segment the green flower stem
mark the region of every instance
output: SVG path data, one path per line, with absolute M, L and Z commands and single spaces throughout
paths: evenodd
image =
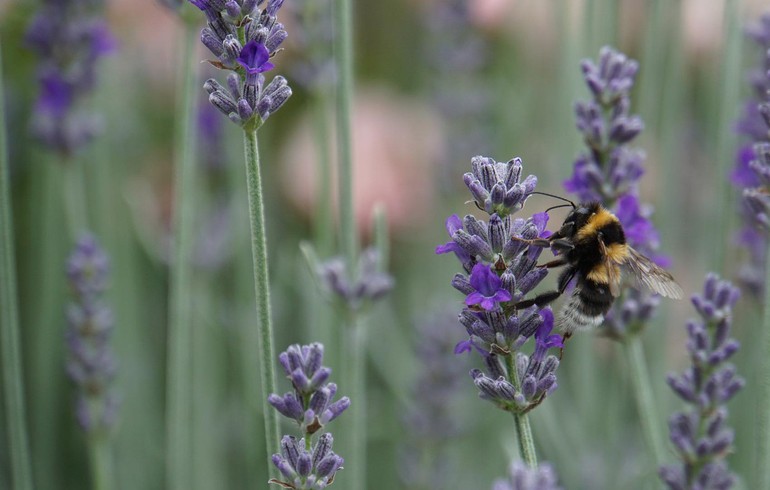
M 366 489 L 367 437 L 366 367 L 366 326 L 364 320 L 355 312 L 349 311 L 347 327 L 344 332 L 342 360 L 342 364 L 345 368 L 343 377 L 345 384 L 341 389 L 348 392 L 351 400 L 351 405 L 349 409 L 349 425 L 343 429 L 343 433 L 347 435 L 349 443 L 347 447 L 349 452 L 343 455 L 347 462 L 344 474 L 345 478 L 345 487 L 351 489 Z
M 339 76 L 338 89 L 336 99 L 336 123 L 339 165 L 338 179 L 339 193 L 339 207 L 341 242 L 342 251 L 347 263 L 349 276 L 354 278 L 357 259 L 357 234 L 353 196 L 352 140 L 351 133 L 351 112 L 353 91 L 352 14 L 351 0 L 335 0 L 335 21 L 338 34 L 335 39 L 335 56 L 338 62 Z
M 513 413 L 515 421 L 519 451 L 522 458 L 527 465 L 532 468 L 536 468 L 538 464 L 534 441 L 528 416 L 527 414 L 521 414 Z M 505 360 L 510 382 L 517 391 L 521 389 L 521 385 L 514 361 L 514 354 L 505 356 Z
M 263 200 L 257 134 L 256 130 L 246 130 L 244 134 L 246 173 L 250 223 L 251 227 L 251 239 L 259 336 L 258 355 L 260 364 L 262 395 L 262 402 L 266 403 L 269 395 L 276 392 L 275 387 L 273 336 L 271 318 L 267 249 Z M 268 454 L 272 454 L 280 445 L 277 411 L 268 409 L 264 414 L 265 432 L 265 440 Z M 270 473 L 277 477 L 276 470 L 271 466 Z
M 65 206 L 71 238 L 73 241 L 78 239 L 80 235 L 88 230 L 87 201 L 86 195 L 85 174 L 84 163 L 79 159 L 69 158 L 62 160 L 61 164 L 64 169 L 64 177 L 66 190 L 64 191 Z
M 194 246 L 195 172 L 193 121 L 195 101 L 197 97 L 197 64 L 193 59 L 198 33 L 196 26 L 190 22 L 186 22 L 182 36 L 183 50 L 182 67 L 183 85 L 178 102 L 181 112 L 175 134 L 175 250 L 170 280 L 170 299 L 168 325 L 168 370 L 166 415 L 167 439 L 167 462 L 166 485 L 169 490 L 185 490 L 193 487 L 193 450 L 192 446 L 193 414 L 193 362 L 192 355 L 193 343 L 192 258 Z
M 12 488 L 19 490 L 29 490 L 33 489 L 29 451 L 28 438 L 26 430 L 24 395 L 20 341 L 14 245 L 10 189 L 10 177 L 6 134 L 2 76 L 2 58 L 0 55 L 0 342 L 2 357 L 2 366 L 7 432 L 9 439 L 7 448 L 10 456 Z
M 109 490 L 114 488 L 112 456 L 109 436 L 106 432 L 89 435 L 88 441 L 89 459 L 91 475 L 91 488 L 94 490 Z
M 659 429 L 660 425 L 650 381 L 649 372 L 644 355 L 642 341 L 639 335 L 632 335 L 623 344 L 631 375 L 632 387 L 634 391 L 642 429 L 652 461 L 657 467 L 664 463 L 665 447 L 661 432 Z
M 717 117 L 716 132 L 716 146 L 717 176 L 726 176 L 733 161 L 732 154 L 737 144 L 737 133 L 732 129 L 740 109 L 740 89 L 743 78 L 734 74 L 741 73 L 743 32 L 741 26 L 738 0 L 728 0 L 725 5 L 724 39 L 719 101 L 716 105 Z M 727 178 L 717 179 L 717 194 L 714 222 L 722 224 L 722 236 L 726 238 L 713 240 L 713 252 L 711 264 L 715 265 L 717 271 L 724 271 L 727 265 L 725 254 L 728 237 L 732 237 L 733 219 L 736 215 L 732 205 L 734 201 L 732 184 Z
M 761 360 L 758 389 L 757 406 L 756 452 L 754 461 L 755 467 L 755 480 L 753 488 L 770 488 L 770 467 L 767 463 L 770 456 L 770 357 L 770 320 L 770 267 L 767 267 L 765 273 L 765 291 L 763 321 L 761 333 L 762 337 L 763 353 Z M 770 247 L 768 247 L 767 256 L 770 257 Z
M 332 193 L 332 164 L 330 156 L 329 140 L 328 109 L 325 97 L 321 94 L 314 94 L 312 99 L 314 132 L 316 147 L 316 153 L 318 157 L 317 181 L 318 189 L 315 218 L 314 239 L 314 244 L 317 251 L 322 257 L 327 257 L 332 253 L 334 244 L 334 227 Z M 313 1 L 307 4 L 312 5 Z

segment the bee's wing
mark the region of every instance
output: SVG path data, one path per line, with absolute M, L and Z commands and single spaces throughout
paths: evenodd
M 613 297 L 617 297 L 620 295 L 621 283 L 621 276 L 620 271 L 616 262 L 612 260 L 611 254 L 609 254 L 605 243 L 601 239 L 598 240 L 603 260 L 603 266 L 606 271 L 609 288 L 610 292 Z
M 677 299 L 683 298 L 683 291 L 670 273 L 658 266 L 648 258 L 628 245 L 628 254 L 623 263 L 626 268 L 631 271 L 637 283 L 654 292 L 666 297 Z

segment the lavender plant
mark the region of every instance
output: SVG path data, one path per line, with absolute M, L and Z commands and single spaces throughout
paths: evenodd
M 686 346 L 692 363 L 681 375 L 669 374 L 667 381 L 674 392 L 687 404 L 688 408 L 673 415 L 669 420 L 670 437 L 682 462 L 660 467 L 659 474 L 664 483 L 672 490 L 699 489 L 704 488 L 731 489 L 737 478 L 728 469 L 725 458 L 733 449 L 734 431 L 725 424 L 729 413 L 725 405 L 745 384 L 744 379 L 737 375 L 735 366 L 727 361 L 739 350 L 739 343 L 730 337 L 732 325 L 732 309 L 739 296 L 739 290 L 729 282 L 721 279 L 716 274 L 708 274 L 705 281 L 703 295 L 692 295 L 692 302 L 701 319 L 687 322 L 688 341 Z
M 749 252 L 749 262 L 740 272 L 740 279 L 755 296 L 764 298 L 762 344 L 766 349 L 770 342 L 770 290 L 767 286 L 770 270 L 767 266 L 768 248 L 770 244 L 768 236 L 770 201 L 767 194 L 770 171 L 770 14 L 763 16 L 759 24 L 749 29 L 749 35 L 763 50 L 762 66 L 752 71 L 749 78 L 755 91 L 754 97 L 746 104 L 743 116 L 738 124 L 738 131 L 750 139 L 750 145 L 743 147 L 731 179 L 742 191 L 741 213 L 744 223 L 740 239 Z M 765 463 L 770 453 L 770 414 L 761 409 L 758 413 L 756 437 L 756 453 L 755 484 L 760 488 L 770 486 L 770 470 Z M 762 382 L 759 389 L 758 406 L 763 407 L 770 405 L 770 384 Z M 770 372 L 770 360 L 763 355 L 760 375 L 765 382 Z
M 109 282 L 109 261 L 106 254 L 92 235 L 84 235 L 78 241 L 68 261 L 67 273 L 73 296 L 67 312 L 68 327 L 65 336 L 68 349 L 67 374 L 76 387 L 76 418 L 81 429 L 86 433 L 91 451 L 91 466 L 95 489 L 111 488 L 111 455 L 107 444 L 110 430 L 114 425 L 120 402 L 111 387 L 118 367 L 110 344 L 113 332 L 113 310 L 102 300 Z
M 582 202 L 595 201 L 600 202 L 617 216 L 623 226 L 628 244 L 664 267 L 668 259 L 658 254 L 659 235 L 651 221 L 651 207 L 639 201 L 639 183 L 644 171 L 645 152 L 630 145 L 645 127 L 640 117 L 630 112 L 631 102 L 630 95 L 639 67 L 637 62 L 608 46 L 600 50 L 598 63 L 585 59 L 581 65 L 585 82 L 592 96 L 592 100 L 575 103 L 576 126 L 582 134 L 586 148 L 575 161 L 572 176 L 564 182 L 564 189 L 576 194 Z M 646 364 L 638 335 L 657 310 L 660 297 L 649 292 L 626 288 L 609 311 L 600 330 L 603 335 L 623 343 L 631 368 L 632 378 L 643 428 L 653 460 L 659 463 L 663 456 L 663 441 L 657 430 L 655 410 Z
M 506 479 L 499 479 L 492 485 L 492 490 L 559 490 L 558 479 L 556 474 L 551 465 L 544 463 L 534 468 L 529 467 L 523 464 L 519 461 L 513 461 L 510 466 L 508 475 Z
M 27 29 L 26 42 L 41 58 L 37 76 L 41 88 L 33 115 L 33 132 L 44 145 L 63 156 L 68 157 L 89 142 L 98 133 L 101 123 L 99 117 L 78 107 L 96 87 L 97 67 L 100 59 L 114 50 L 115 42 L 100 14 L 103 4 L 100 0 L 89 2 L 80 2 L 72 0 L 45 0 Z
M 465 305 L 458 318 L 470 337 L 457 345 L 456 353 L 475 350 L 484 358 L 486 372 L 475 368 L 470 374 L 482 397 L 515 416 L 521 454 L 528 465 L 535 468 L 537 461 L 527 414 L 557 388 L 555 371 L 560 363 L 555 356 L 546 354 L 550 348 L 562 347 L 561 336 L 550 334 L 553 327 L 553 314 L 549 308 L 541 309 L 535 306 L 520 310 L 516 305 L 547 275 L 547 269 L 535 266 L 543 248 L 521 241 L 550 236 L 545 229 L 548 213 L 539 213 L 527 219 L 514 218 L 513 214 L 521 210 L 537 184 L 537 177 L 530 175 L 522 180 L 522 159 L 515 158 L 507 162 L 497 162 L 488 157 L 477 156 L 472 159 L 472 171 L 463 176 L 478 208 L 490 215 L 486 222 L 469 215 L 462 220 L 456 215 L 449 216 L 445 224 L 451 240 L 435 249 L 437 254 L 454 253 L 465 272 L 454 275 L 452 286 L 466 296 Z M 531 357 L 520 350 L 532 336 L 536 343 Z
M 273 357 L 272 334 L 265 222 L 257 136 L 257 131 L 270 115 L 279 109 L 292 94 L 284 76 L 275 76 L 267 86 L 264 73 L 274 68 L 271 60 L 288 34 L 277 18 L 277 14 L 284 0 L 227 0 L 190 0 L 207 18 L 207 25 L 201 32 L 201 41 L 217 59 L 208 61 L 215 67 L 229 71 L 226 88 L 214 79 L 209 79 L 203 86 L 209 94 L 209 101 L 232 121 L 244 130 L 244 146 L 251 232 L 251 239 L 259 333 L 258 341 L 262 383 L 261 389 L 264 400 L 274 390 L 275 378 L 271 361 Z M 265 438 L 268 449 L 278 444 L 278 421 L 276 416 L 266 415 L 265 420 Z
M 770 101 L 770 14 L 765 14 L 756 25 L 750 26 L 747 30 L 748 37 L 757 45 L 760 55 L 757 64 L 748 72 L 748 80 L 752 88 L 752 96 L 745 102 L 742 114 L 736 125 L 736 131 L 746 140 L 737 153 L 735 165 L 731 175 L 731 182 L 744 193 L 740 213 L 743 224 L 738 236 L 738 241 L 746 250 L 749 259 L 739 269 L 739 280 L 754 297 L 761 298 L 764 290 L 768 243 L 767 234 L 759 229 L 766 226 L 766 216 L 762 194 L 751 190 L 764 185 L 763 168 L 759 160 L 761 156 L 755 146 L 770 142 L 766 112 L 759 108 Z
M 272 461 L 286 480 L 271 479 L 270 483 L 276 484 L 282 487 L 299 490 L 313 490 L 325 488 L 333 483 L 337 471 L 341 469 L 345 460 L 332 451 L 333 438 L 331 432 L 323 432 L 327 424 L 343 413 L 350 405 L 350 398 L 343 397 L 336 401 L 332 401 L 337 391 L 337 385 L 328 381 L 331 374 L 331 369 L 322 365 L 324 350 L 322 344 L 314 343 L 306 346 L 292 345 L 284 352 L 279 355 L 279 360 L 294 390 L 283 395 L 271 394 L 268 401 L 280 414 L 297 423 L 302 439 L 289 435 L 283 436 L 280 446 L 280 453 L 272 455 Z M 318 435 L 314 444 L 313 438 Z

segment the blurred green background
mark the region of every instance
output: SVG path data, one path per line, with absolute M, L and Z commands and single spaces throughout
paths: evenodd
M 422 323 L 460 305 L 461 297 L 448 283 L 458 267 L 453 259 L 434 256 L 434 245 L 445 242 L 445 216 L 475 212 L 461 178 L 474 154 L 504 160 L 520 155 L 526 172 L 539 176 L 538 190 L 560 194 L 582 142 L 574 126 L 573 101 L 588 98 L 579 67 L 581 58 L 596 58 L 600 46 L 611 44 L 641 62 L 632 108 L 647 124 L 638 145 L 647 152 L 648 170 L 642 185 L 642 199 L 655 205 L 654 221 L 661 231 L 662 251 L 673 259 L 672 271 L 688 294 L 700 290 L 705 273 L 712 270 L 732 279 L 743 256 L 733 239 L 738 207 L 726 177 L 739 141 L 732 128 L 748 89 L 743 70 L 760 56 L 743 38 L 742 27 L 760 16 L 762 1 L 552 1 L 476 0 L 468 2 L 464 21 L 444 24 L 440 13 L 449 2 L 409 0 L 355 2 L 356 96 L 354 110 L 356 213 L 364 243 L 371 239 L 371 209 L 380 202 L 387 210 L 391 240 L 389 261 L 397 287 L 368 313 L 369 488 L 487 488 L 506 472 L 514 442 L 512 418 L 479 399 L 467 371 L 478 359 L 458 358 L 462 380 L 447 401 L 458 430 L 417 441 L 405 419 L 421 403 L 414 383 L 422 368 L 415 351 Z M 181 24 L 173 13 L 153 1 L 108 1 L 107 16 L 120 46 L 101 63 L 97 93 L 87 104 L 104 118 L 104 133 L 77 157 L 85 161 L 90 219 L 113 264 L 109 299 L 116 313 L 114 343 L 120 371 L 115 384 L 123 402 L 114 436 L 115 466 L 121 489 L 160 489 L 164 483 L 164 416 L 169 235 L 173 189 L 172 145 L 179 80 Z M 73 243 L 64 226 L 61 162 L 29 137 L 30 115 L 37 92 L 34 54 L 23 44 L 23 33 L 37 5 L 32 1 L 0 2 L 0 39 L 3 51 L 27 408 L 35 479 L 38 489 L 86 489 L 89 480 L 84 441 L 74 422 L 72 388 L 64 373 L 64 310 L 68 297 L 63 265 Z M 195 275 L 194 416 L 195 489 L 262 488 L 268 461 L 261 438 L 263 406 L 245 399 L 243 386 L 259 382 L 257 354 L 247 341 L 255 320 L 240 131 L 216 112 L 221 138 L 200 134 L 197 224 L 201 238 Z M 294 39 L 310 27 L 292 21 L 291 11 L 307 4 L 289 0 L 279 16 L 291 36 L 275 70 L 288 78 L 295 94 L 259 133 L 265 184 L 276 352 L 292 343 L 327 342 L 327 364 L 340 373 L 327 325 L 337 323 L 336 312 L 320 298 L 299 248 L 300 240 L 314 241 L 325 257 L 336 249 L 315 218 L 330 196 L 317 192 L 319 148 L 313 128 L 331 128 L 318 113 L 318 91 L 292 81 L 308 54 Z M 654 466 L 648 461 L 621 350 L 609 340 L 585 334 L 574 339 L 558 372 L 559 388 L 531 417 L 540 459 L 553 463 L 567 489 L 658 488 Z M 665 383 L 665 373 L 686 365 L 684 319 L 694 314 L 687 301 L 666 302 L 643 335 L 663 432 L 667 430 L 667 416 L 680 405 Z M 752 465 L 755 372 L 760 304 L 746 295 L 738 305 L 735 326 L 743 347 L 736 360 L 749 385 L 729 408 L 737 436 L 731 468 L 744 476 Z M 420 486 L 404 481 L 409 446 L 423 454 L 417 466 L 431 476 L 438 460 L 446 486 Z M 0 488 L 9 488 L 7 444 L 0 444 Z M 447 351 L 465 335 L 460 325 L 446 324 Z M 201 78 L 223 77 L 206 64 L 200 64 Z M 530 201 L 524 215 L 543 210 L 543 201 Z M 316 51 L 328 54 L 328 41 L 310 40 Z M 337 440 L 334 451 L 345 457 L 345 441 Z M 200 111 L 209 110 L 201 88 Z M 288 391 L 289 383 L 279 378 L 279 391 Z M 195 59 L 207 58 L 200 46 Z

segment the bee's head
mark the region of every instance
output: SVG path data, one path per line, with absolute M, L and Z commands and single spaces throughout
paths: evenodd
M 598 203 L 584 203 L 575 207 L 575 209 L 569 213 L 557 234 L 559 237 L 570 238 L 574 236 L 588 221 L 590 217 L 598 211 L 600 207 Z

